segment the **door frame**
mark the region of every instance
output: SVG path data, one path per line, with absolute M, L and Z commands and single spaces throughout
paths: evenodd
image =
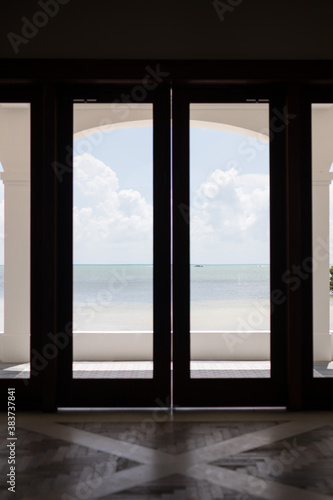
M 286 91 L 285 87 L 243 85 L 225 86 L 173 86 L 173 346 L 173 383 L 174 405 L 178 407 L 212 407 L 287 406 L 287 291 L 283 276 L 287 266 L 286 230 L 287 226 L 286 169 L 286 127 L 283 121 L 276 127 L 276 110 L 280 117 L 285 115 L 285 105 Z M 270 136 L 270 212 L 271 312 L 271 378 L 245 379 L 196 379 L 190 379 L 190 302 L 189 251 L 190 247 L 189 230 L 189 220 L 185 218 L 180 207 L 190 207 L 189 186 L 189 103 L 218 103 L 255 101 L 270 99 L 270 114 L 269 118 Z M 276 300 L 278 291 L 280 299 Z
M 314 368 L 314 333 L 313 310 L 313 278 L 312 273 L 309 273 L 309 278 L 302 283 L 303 293 L 303 299 L 306 303 L 311 304 L 308 311 L 304 311 L 303 316 L 303 321 L 302 336 L 300 340 L 302 357 L 302 391 L 301 395 L 302 399 L 301 405 L 304 410 L 333 410 L 333 398 L 329 396 L 333 394 L 333 377 L 320 378 L 314 377 L 313 366 Z M 313 249 L 312 186 L 312 119 L 311 104 L 320 103 L 333 103 L 333 85 L 326 85 L 319 84 L 315 85 L 303 85 L 301 91 L 301 106 L 300 111 L 303 119 L 301 133 L 302 150 L 303 154 L 302 162 L 303 182 L 303 195 L 306 200 L 307 211 L 304 215 L 304 235 L 303 244 L 304 252 L 303 259 L 314 261 Z
M 0 408 L 7 411 L 8 391 L 10 387 L 15 389 L 15 403 L 16 410 L 33 410 L 41 408 L 43 387 L 48 364 L 43 355 L 43 346 L 46 338 L 45 334 L 46 324 L 44 316 L 34 314 L 35 310 L 40 310 L 40 305 L 44 306 L 47 299 L 48 287 L 43 271 L 45 267 L 45 260 L 43 256 L 43 251 L 47 230 L 41 215 L 44 209 L 47 217 L 49 208 L 45 206 L 45 200 L 43 196 L 43 187 L 45 183 L 45 176 L 42 168 L 44 151 L 40 146 L 44 139 L 43 122 L 43 97 L 44 89 L 38 85 L 16 85 L 0 84 L 0 103 L 30 103 L 30 208 L 30 257 L 30 323 L 29 327 L 30 343 L 30 378 L 0 378 Z
M 61 90 L 71 85 L 77 88 L 85 84 L 102 85 L 139 85 L 146 82 L 147 68 L 153 69 L 156 77 L 152 84 L 162 81 L 166 84 L 185 85 L 189 88 L 193 85 L 211 86 L 218 85 L 222 88 L 245 88 L 252 85 L 261 85 L 264 89 L 276 84 L 281 95 L 286 91 L 285 107 L 283 111 L 286 115 L 286 145 L 281 136 L 281 157 L 285 149 L 286 170 L 286 187 L 282 186 L 281 197 L 286 200 L 287 220 L 286 235 L 287 257 L 286 270 L 294 265 L 299 266 L 312 250 L 310 221 L 311 217 L 311 153 L 308 148 L 311 137 L 308 112 L 303 104 L 305 86 L 323 90 L 333 85 L 333 70 L 330 61 L 267 61 L 249 60 L 245 61 L 157 60 L 14 60 L 1 59 L 0 88 L 3 96 L 7 93 L 12 101 L 33 99 L 32 112 L 32 173 L 35 177 L 32 207 L 32 235 L 32 272 L 34 277 L 34 288 L 31 293 L 32 325 L 32 336 L 31 345 L 41 353 L 45 347 L 50 345 L 49 332 L 56 333 L 64 324 L 56 300 L 58 283 L 61 276 L 56 267 L 59 262 L 57 240 L 59 234 L 56 218 L 61 212 L 58 180 L 50 167 L 54 161 L 64 161 L 65 155 L 61 148 L 57 151 L 57 133 L 63 133 L 59 120 L 63 111 Z M 311 326 L 312 322 L 312 288 L 311 277 L 293 292 L 287 284 L 287 319 L 280 319 L 287 332 L 287 406 L 288 410 L 317 409 L 331 407 L 327 394 L 331 389 L 331 381 L 327 379 L 310 381 L 318 387 L 313 389 L 314 400 L 308 395 L 306 386 L 312 376 L 309 371 L 312 366 Z M 23 409 L 42 409 L 55 412 L 57 405 L 56 399 L 58 379 L 57 370 L 63 367 L 56 358 L 48 361 L 47 369 L 39 372 L 31 383 L 31 391 L 19 379 L 15 379 L 15 387 L 20 387 L 20 399 Z M 0 383 L 1 391 L 7 390 L 9 380 L 3 379 Z M 7 398 L 1 397 L 2 408 Z M 304 370 L 308 372 L 307 380 Z
M 57 185 L 56 198 L 57 202 L 57 223 L 56 227 L 57 243 L 57 332 L 61 334 L 65 333 L 69 339 L 68 345 L 59 351 L 57 381 L 57 407 L 158 407 L 170 405 L 171 378 L 170 373 L 171 339 L 170 272 L 170 103 L 170 88 L 165 83 L 147 92 L 147 97 L 139 102 L 148 102 L 153 104 L 153 202 L 154 209 L 153 224 L 153 299 L 153 359 L 154 367 L 152 379 L 73 379 L 72 374 L 73 346 L 72 309 L 73 279 L 73 222 L 72 218 L 73 196 L 73 158 L 68 158 L 68 145 L 73 143 L 73 100 L 85 100 L 93 98 L 100 102 L 110 103 L 119 101 L 119 96 L 131 91 L 132 87 L 125 85 L 80 85 L 59 89 L 58 94 L 58 118 L 57 161 L 60 166 L 68 167 L 69 175 L 65 174 Z

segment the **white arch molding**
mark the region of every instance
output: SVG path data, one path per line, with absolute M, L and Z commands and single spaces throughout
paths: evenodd
M 239 134 L 249 138 L 249 137 L 267 143 L 269 142 L 269 136 L 265 133 L 247 129 L 233 125 L 200 120 L 191 120 L 191 127 L 201 128 L 205 128 Z M 152 120 L 138 120 L 140 119 L 134 121 L 121 123 L 122 124 L 106 124 L 97 126 L 74 133 L 74 140 L 80 139 L 108 131 L 119 129 L 125 129 L 139 127 L 152 127 Z

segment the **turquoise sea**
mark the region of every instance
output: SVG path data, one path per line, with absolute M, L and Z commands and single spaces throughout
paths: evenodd
M 153 288 L 153 265 L 75 265 L 73 274 L 74 278 L 73 317 L 75 331 L 96 331 L 153 330 L 153 310 L 152 306 Z M 269 281 L 270 265 L 213 265 L 197 264 L 190 267 L 191 283 L 191 330 L 270 330 Z M 0 332 L 4 327 L 4 266 L 0 266 Z M 333 296 L 330 296 L 330 327 L 333 331 Z
M 151 302 L 153 286 L 153 265 L 74 265 L 74 302 L 89 302 L 97 300 L 109 302 Z M 191 300 L 223 300 L 228 299 L 239 300 L 251 298 L 256 299 L 264 299 L 269 297 L 269 265 L 192 265 L 190 273 L 191 279 Z
M 153 294 L 153 265 L 74 265 L 74 323 L 76 331 L 112 331 L 135 330 L 152 330 L 153 320 L 152 298 Z M 191 285 L 191 329 L 201 331 L 210 330 L 270 330 L 270 307 L 269 303 L 270 269 L 269 265 L 213 265 L 197 264 L 190 267 Z M 330 313 L 331 330 L 333 330 L 333 295 L 330 299 L 331 315 Z
M 74 323 L 76 331 L 152 330 L 153 269 L 152 265 L 74 265 Z M 269 265 L 205 265 L 191 265 L 191 329 L 196 330 L 206 329 L 210 330 L 243 329 L 244 321 L 248 321 L 248 315 L 259 309 L 262 321 L 256 320 L 252 329 L 269 330 Z

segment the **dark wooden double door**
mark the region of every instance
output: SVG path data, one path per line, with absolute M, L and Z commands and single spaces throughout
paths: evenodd
M 281 302 L 270 308 L 269 334 L 270 354 L 269 375 L 250 377 L 243 373 L 241 378 L 230 376 L 225 377 L 193 376 L 191 365 L 190 296 L 191 292 L 190 231 L 191 204 L 190 193 L 190 111 L 192 105 L 207 105 L 210 110 L 225 104 L 227 109 L 234 105 L 264 104 L 267 108 L 267 134 L 271 139 L 269 146 L 269 167 L 270 289 L 286 293 L 282 277 L 286 267 L 285 128 L 275 117 L 284 115 L 284 97 L 275 90 L 250 87 L 224 88 L 208 88 L 173 86 L 171 103 L 170 85 L 161 85 L 147 93 L 143 103 L 152 105 L 153 139 L 153 375 L 150 379 L 93 378 L 80 379 L 73 376 L 73 342 L 59 352 L 55 381 L 58 407 L 78 406 L 99 407 L 155 407 L 172 405 L 176 407 L 287 406 L 286 375 L 286 304 Z M 64 331 L 71 324 L 73 311 L 72 299 L 73 237 L 72 207 L 73 175 L 64 175 L 61 183 L 56 183 L 57 224 L 56 228 L 57 254 L 57 304 L 56 319 L 58 332 Z M 57 114 L 58 125 L 57 152 L 59 165 L 68 163 L 67 146 L 73 139 L 73 102 L 113 103 L 131 89 L 96 86 L 68 89 L 59 94 Z

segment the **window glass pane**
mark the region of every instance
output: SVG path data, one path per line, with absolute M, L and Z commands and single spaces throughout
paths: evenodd
M 191 376 L 195 378 L 208 377 L 270 377 L 270 286 L 269 163 L 269 107 L 268 103 L 220 104 L 200 104 L 190 105 L 190 272 Z
M 74 295 L 73 299 L 74 341 L 74 377 L 123 378 L 152 378 L 153 312 L 153 154 L 152 104 L 137 104 L 131 108 L 117 104 L 74 104 L 74 190 L 73 213 L 74 235 L 73 247 L 74 255 Z

